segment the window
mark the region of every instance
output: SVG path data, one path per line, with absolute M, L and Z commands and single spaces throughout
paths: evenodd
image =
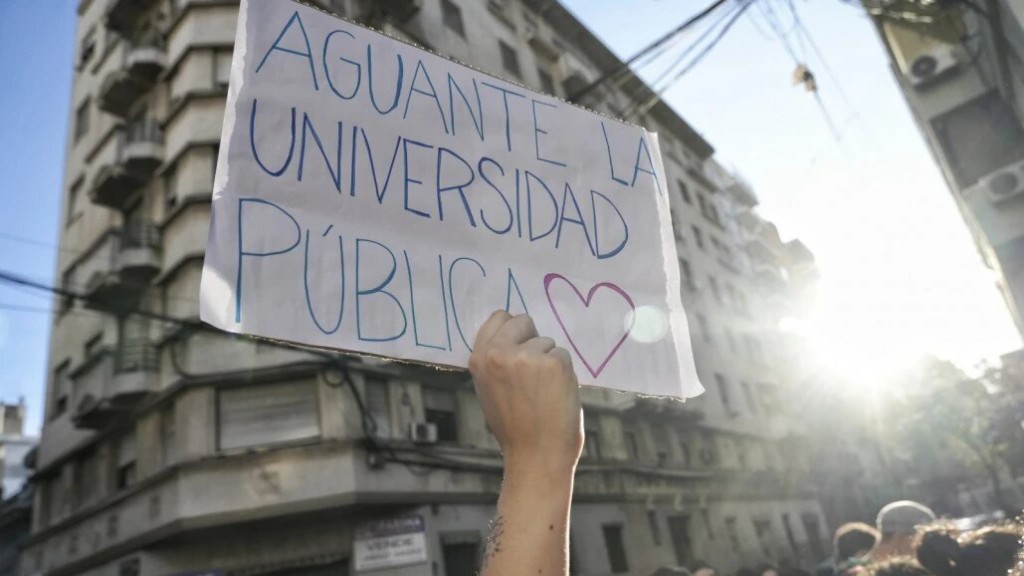
M 758 414 L 760 410 L 750 384 L 746 382 L 741 382 L 741 390 L 745 401 L 750 410 L 754 414 Z
M 731 391 L 729 387 L 729 384 L 721 374 L 716 373 L 714 377 L 719 392 L 719 396 L 723 407 L 729 413 L 734 413 L 735 411 L 732 406 Z
M 708 509 L 704 507 L 701 511 L 702 522 L 704 525 L 706 538 L 710 541 L 715 540 L 715 536 Z
M 79 63 L 79 67 L 82 68 L 91 60 L 95 52 L 96 44 L 96 29 L 95 26 L 88 30 L 83 38 L 81 45 Z
M 684 201 L 688 204 L 692 204 L 692 199 L 690 193 L 686 184 L 683 180 L 677 180 L 677 184 L 679 188 L 680 193 Z
M 657 461 L 659 466 L 663 466 L 667 464 L 669 459 L 669 441 L 668 432 L 665 426 L 652 426 L 652 431 Z
M 719 285 L 717 279 L 713 276 L 709 275 L 708 279 L 711 290 L 715 300 L 718 304 L 722 304 L 724 301 L 722 293 Z
M 137 459 L 136 442 L 134 432 L 126 434 L 116 441 L 115 448 L 115 486 L 117 490 L 122 490 L 130 487 L 136 483 L 137 477 L 136 461 Z
M 83 179 L 78 179 L 69 190 L 67 200 L 65 226 L 69 227 L 82 216 L 80 201 L 81 191 Z
M 217 166 L 219 160 L 220 146 L 219 144 L 212 146 L 211 153 L 211 189 L 215 183 L 216 176 Z
M 99 482 L 99 459 L 94 449 L 89 449 L 81 455 L 75 467 L 74 498 L 74 506 L 79 509 L 100 497 Z
M 812 552 L 816 558 L 824 556 L 824 549 L 822 545 L 821 529 L 821 524 L 818 516 L 813 513 L 806 513 L 801 515 L 801 518 Z
M 165 215 L 173 210 L 177 203 L 178 197 L 178 181 L 176 167 L 171 167 L 165 174 L 163 178 L 164 200 Z
M 504 69 L 508 72 L 518 77 L 521 77 L 521 71 L 517 53 L 513 47 L 499 39 L 499 45 L 501 54 L 501 58 Z
M 667 517 L 670 536 L 673 546 L 677 565 L 684 566 L 691 564 L 693 560 L 692 544 L 690 534 L 690 515 L 676 515 Z
M 754 519 L 753 524 L 755 533 L 761 553 L 767 557 L 771 557 L 773 548 L 774 538 L 771 522 L 766 519 Z
M 633 431 L 627 431 L 624 433 L 627 456 L 630 460 L 639 460 L 639 450 L 636 435 Z
M 460 539 L 459 541 L 442 541 L 442 545 L 445 571 L 445 576 L 475 576 L 477 572 L 477 562 L 479 551 L 479 541 L 465 541 Z
M 593 459 L 602 459 L 602 452 L 599 431 L 596 429 L 586 429 L 585 434 L 584 456 Z
M 692 225 L 692 230 L 697 246 L 702 250 L 706 250 L 706 246 L 705 248 L 703 233 L 700 228 L 695 225 Z
M 649 528 L 651 533 L 652 541 L 655 546 L 662 546 L 662 538 L 659 524 L 657 514 L 655 510 L 648 509 L 646 512 Z
M 784 513 L 781 516 L 783 525 L 787 540 L 791 550 L 795 554 L 800 554 L 800 549 L 795 539 L 792 527 L 790 514 Z
M 685 441 L 680 441 L 679 445 L 682 461 L 683 466 L 688 468 L 691 464 L 692 457 L 691 450 L 689 443 Z
M 747 444 L 741 439 L 736 442 L 736 450 L 739 467 L 742 469 L 746 469 L 749 462 Z
M 119 531 L 119 518 L 116 513 L 112 513 L 107 519 L 107 524 L 106 528 L 107 536 L 110 540 L 111 539 L 117 538 Z
M 557 95 L 556 87 L 553 79 L 550 73 L 542 69 L 538 69 L 538 76 L 541 90 L 545 93 L 552 95 Z
M 725 527 L 728 538 L 733 550 L 738 552 L 742 549 L 738 532 L 737 521 L 736 517 L 729 517 L 725 519 Z
M 177 459 L 176 416 L 174 406 L 172 405 L 162 410 L 160 414 L 160 440 L 162 463 L 164 467 L 172 465 Z
M 214 51 L 214 74 L 213 81 L 215 89 L 227 89 L 230 80 L 233 52 L 229 49 L 218 49 Z
M 423 395 L 426 421 L 435 425 L 438 432 L 438 442 L 458 442 L 457 419 L 457 401 L 454 391 L 429 388 L 425 388 Z
M 70 364 L 70 360 L 65 360 L 55 369 L 53 383 L 54 388 L 53 399 L 53 413 L 51 419 L 57 418 L 67 410 L 69 402 L 70 388 L 70 380 L 68 374 Z
M 697 195 L 699 207 L 701 214 L 705 219 L 710 220 L 707 200 L 702 193 L 698 192 Z
M 614 524 L 610 525 L 603 525 L 602 529 L 606 551 L 607 551 L 610 568 L 612 573 L 625 573 L 629 571 L 623 539 L 623 529 L 621 524 Z
M 461 8 L 450 0 L 442 0 L 442 12 L 444 25 L 448 28 L 464 38 L 466 37 L 462 13 Z
M 366 407 L 376 426 L 375 435 L 380 438 L 388 438 L 392 436 L 390 412 L 390 398 L 387 379 L 375 377 L 366 377 L 365 382 L 365 399 Z
M 312 382 L 301 382 L 227 389 L 218 391 L 217 413 L 218 425 L 218 449 L 229 449 L 293 441 L 317 437 L 320 433 L 316 384 Z
M 704 342 L 713 344 L 713 340 L 708 321 L 707 321 L 706 317 L 701 314 L 697 314 L 698 325 L 702 338 Z
M 75 112 L 74 135 L 74 142 L 78 142 L 89 130 L 90 116 L 90 111 L 91 99 L 87 97 L 78 107 Z
M 684 259 L 680 259 L 680 267 L 682 283 L 684 287 L 693 292 L 696 288 L 691 267 L 688 261 Z

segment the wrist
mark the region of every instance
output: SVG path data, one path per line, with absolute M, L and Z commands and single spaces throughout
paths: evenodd
M 504 478 L 506 483 L 521 486 L 528 486 L 532 489 L 543 490 L 554 490 L 567 488 L 571 490 L 577 462 L 577 458 L 563 457 L 542 458 L 521 456 L 514 453 L 505 453 L 504 458 Z

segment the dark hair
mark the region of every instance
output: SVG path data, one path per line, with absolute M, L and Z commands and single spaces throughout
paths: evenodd
M 863 522 L 852 522 L 844 524 L 837 529 L 834 539 L 834 545 L 836 552 L 836 557 L 841 560 L 846 560 L 865 550 L 870 550 L 876 546 L 880 537 L 879 531 L 873 527 Z
M 871 576 L 932 576 L 927 570 L 911 557 L 907 556 L 901 556 L 873 564 L 869 568 L 867 573 Z
M 1024 527 L 1014 524 L 990 527 L 961 534 L 949 525 L 939 524 L 925 527 L 918 538 L 917 555 L 919 563 L 936 576 L 1003 576 L 1013 567 L 1021 548 L 1021 539 L 1024 534 Z

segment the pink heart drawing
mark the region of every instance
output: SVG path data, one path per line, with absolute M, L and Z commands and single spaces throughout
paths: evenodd
M 620 295 L 629 305 L 631 311 L 635 312 L 635 304 L 627 293 L 616 284 L 609 282 L 602 282 L 593 286 L 585 297 L 575 285 L 567 278 L 560 274 L 550 273 L 544 276 L 544 286 L 549 304 L 563 332 L 569 340 L 571 346 L 590 373 L 595 378 L 599 375 L 625 342 L 632 327 L 635 315 L 631 314 L 629 324 L 625 329 L 622 335 L 596 368 L 591 363 L 582 353 L 562 318 L 551 297 L 550 288 L 553 281 L 560 280 L 569 285 L 588 310 L 595 293 L 602 288 L 608 289 Z

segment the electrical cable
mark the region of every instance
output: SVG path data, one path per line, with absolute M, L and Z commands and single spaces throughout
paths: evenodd
M 716 0 L 708 6 L 675 28 L 645 47 L 614 69 L 602 75 L 576 93 L 569 96 L 566 101 L 577 103 L 582 98 L 589 94 L 603 83 L 619 75 L 629 71 L 632 65 L 649 54 L 670 41 L 679 34 L 709 15 L 729 0 Z
M 701 52 L 697 54 L 691 62 L 684 67 L 664 86 L 656 91 L 654 95 L 645 103 L 636 107 L 630 115 L 636 118 L 642 117 L 661 100 L 661 96 L 701 62 L 722 40 L 728 32 L 750 6 L 755 4 L 758 0 L 747 0 L 734 14 L 714 38 Z

